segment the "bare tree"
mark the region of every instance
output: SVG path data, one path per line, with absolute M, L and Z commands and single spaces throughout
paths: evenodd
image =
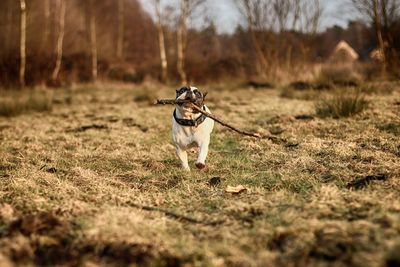
M 5 47 L 6 51 L 9 51 L 12 41 L 13 19 L 13 10 L 12 5 L 14 1 L 12 0 L 8 0 L 7 3 L 8 4 L 7 7 L 6 24 L 7 28 L 6 27 L 6 31 L 5 38 L 6 36 Z
M 320 24 L 323 11 L 322 7 L 320 3 L 320 0 L 303 0 L 303 3 L 301 9 L 301 17 L 302 31 L 308 33 L 310 33 L 314 35 L 317 31 Z
M 98 62 L 97 53 L 97 48 L 96 27 L 96 22 L 95 9 L 94 0 L 90 0 L 89 3 L 89 23 L 90 39 L 91 59 L 92 67 L 91 65 L 92 71 L 91 69 L 92 75 L 92 80 L 95 81 L 97 80 L 97 73 L 98 75 L 97 66 L 97 60 Z
M 295 30 L 297 29 L 298 23 L 300 19 L 301 13 L 301 0 L 292 0 L 292 17 L 293 15 L 292 24 L 292 29 Z
M 398 35 L 398 27 L 400 19 L 400 0 L 352 0 L 353 6 L 369 21 L 374 25 L 375 33 L 381 56 L 381 60 L 382 74 L 385 75 L 387 71 L 396 72 L 399 68 L 400 64 L 399 60 L 398 51 L 396 48 L 395 40 Z
M 26 8 L 26 4 L 25 0 L 20 0 L 20 11 L 21 15 L 20 28 L 20 61 L 19 78 L 19 82 L 21 87 L 25 87 L 25 79 L 26 59 Z
M 396 0 L 351 0 L 353 7 L 369 21 L 375 26 L 375 33 L 380 51 L 382 56 L 381 60 L 382 74 L 384 75 L 387 69 L 388 63 L 390 60 L 392 64 L 398 64 L 398 58 L 396 49 L 394 47 L 394 38 L 391 30 L 392 28 L 400 18 L 400 1 Z
M 382 70 L 382 75 L 385 75 L 386 69 L 386 59 L 384 42 L 383 40 L 381 26 L 381 17 L 379 13 L 378 4 L 378 0 L 373 0 L 373 5 L 374 21 L 376 32 L 377 39 L 379 44 L 380 50 L 382 54 L 382 67 L 381 72 Z
M 124 32 L 125 22 L 124 24 L 125 19 L 124 10 L 125 0 L 118 0 L 118 28 L 117 47 L 117 57 L 119 60 L 123 59 L 124 37 Z
M 186 84 L 187 80 L 184 63 L 185 62 L 186 38 L 187 31 L 186 26 L 186 22 L 188 15 L 188 1 L 190 0 L 181 0 L 180 9 L 180 14 L 179 23 L 177 31 L 177 70 L 182 84 Z
M 276 18 L 278 22 L 278 28 L 280 32 L 286 30 L 287 25 L 290 13 L 293 6 L 292 5 L 292 1 L 290 0 L 274 0 L 273 4 L 273 8 L 275 15 Z
M 159 45 L 161 64 L 161 81 L 166 82 L 168 78 L 168 65 L 167 61 L 165 44 L 163 28 L 162 29 L 161 13 L 160 0 L 155 0 L 155 6 L 157 18 L 157 22 L 156 22 L 158 34 Z
M 180 5 L 180 13 L 178 26 L 177 33 L 177 70 L 180 77 L 182 83 L 185 84 L 187 83 L 187 77 L 185 69 L 185 59 L 187 43 L 187 21 L 189 17 L 193 14 L 195 10 L 205 2 L 205 0 L 181 0 Z
M 42 42 L 42 47 L 46 46 L 50 38 L 50 17 L 51 13 L 50 4 L 50 0 L 44 0 L 43 2 L 44 20 L 44 30 Z
M 58 75 L 61 67 L 63 51 L 63 44 L 65 29 L 65 22 L 66 4 L 66 0 L 59 0 L 60 2 L 59 27 L 59 31 L 57 40 L 56 53 L 56 64 L 52 74 L 52 79 L 53 81 L 57 80 Z
M 274 22 L 271 15 L 273 8 L 270 1 L 254 0 L 239 0 L 236 2 L 240 11 L 246 20 L 249 33 L 254 47 L 261 70 L 261 74 L 265 74 L 265 73 L 269 66 L 266 54 L 261 47 L 261 43 L 257 37 L 257 32 L 272 30 Z

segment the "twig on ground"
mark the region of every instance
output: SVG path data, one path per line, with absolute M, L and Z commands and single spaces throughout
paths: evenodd
M 180 221 L 184 221 L 196 224 L 200 224 L 214 226 L 219 225 L 225 222 L 225 220 L 206 221 L 202 220 L 195 219 L 195 218 L 180 214 L 166 209 L 153 206 L 148 206 L 135 203 L 131 201 L 127 201 L 126 204 L 132 207 L 148 211 L 154 211 L 162 213 L 166 214 L 165 215 L 178 220 Z
M 261 138 L 262 137 L 260 134 L 256 133 L 252 133 L 245 131 L 239 129 L 225 122 L 219 118 L 212 114 L 195 105 L 192 101 L 186 100 L 178 100 L 166 99 L 164 100 L 157 100 L 156 104 L 163 104 L 161 105 L 169 104 L 174 105 L 176 104 L 191 103 L 193 109 L 211 119 L 232 130 L 243 135 L 249 136 L 257 138 Z

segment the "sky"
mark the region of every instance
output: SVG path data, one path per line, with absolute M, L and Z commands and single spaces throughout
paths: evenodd
M 232 33 L 240 21 L 241 15 L 238 11 L 233 0 L 207 0 L 207 10 L 206 12 L 211 20 L 215 22 L 217 29 L 219 33 Z M 322 31 L 334 25 L 339 25 L 346 28 L 349 19 L 354 19 L 358 16 L 347 11 L 349 6 L 348 4 L 349 0 L 321 0 L 324 11 L 319 30 Z M 142 4 L 145 10 L 153 16 L 154 12 L 153 1 L 147 0 L 139 0 Z M 170 5 L 179 7 L 179 0 L 161 0 L 162 6 Z M 192 26 L 201 23 L 195 19 Z M 200 13 L 205 11 L 201 9 Z

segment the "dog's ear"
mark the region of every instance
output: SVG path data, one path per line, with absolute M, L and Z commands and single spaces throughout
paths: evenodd
M 205 100 L 206 95 L 207 97 L 208 92 L 205 92 L 203 95 L 203 100 Z

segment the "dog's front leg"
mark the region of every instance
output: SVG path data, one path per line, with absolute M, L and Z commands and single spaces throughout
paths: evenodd
M 208 137 L 207 139 L 203 141 L 200 145 L 198 158 L 197 159 L 196 164 L 195 164 L 198 169 L 202 169 L 205 168 L 205 161 L 208 153 L 208 149 L 210 140 Z
M 190 168 L 188 164 L 188 159 L 187 152 L 184 150 L 178 147 L 176 149 L 176 153 L 181 162 L 182 166 L 185 170 L 190 171 Z

